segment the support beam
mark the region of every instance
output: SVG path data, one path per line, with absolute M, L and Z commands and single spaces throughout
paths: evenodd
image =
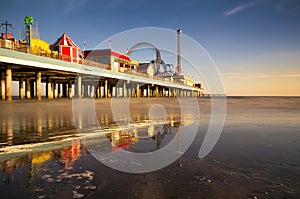
M 6 96 L 6 100 L 11 101 L 12 99 L 12 71 L 9 65 L 8 67 L 7 65 L 6 70 L 6 79 L 5 86 L 6 90 L 5 88 L 6 91 L 5 92 Z
M 41 71 L 37 71 L 36 74 L 36 96 L 37 100 L 41 100 L 42 95 L 41 84 Z

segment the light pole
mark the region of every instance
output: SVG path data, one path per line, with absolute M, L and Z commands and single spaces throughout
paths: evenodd
M 5 33 L 5 39 L 9 38 L 7 37 L 8 31 L 8 27 L 11 29 L 13 29 L 13 25 L 9 23 L 7 22 L 9 21 L 4 21 L 6 22 L 1 23 L 0 28 L 4 27 L 5 25 L 6 33 L 5 31 L 6 35 Z

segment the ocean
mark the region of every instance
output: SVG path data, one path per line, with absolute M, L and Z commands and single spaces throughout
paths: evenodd
M 211 116 L 211 99 L 200 99 L 193 102 L 185 101 L 181 103 L 177 98 L 91 99 L 83 100 L 82 110 L 73 100 L 61 99 L 36 101 L 32 100 L 0 101 L 0 188 L 1 198 L 170 198 L 300 198 L 300 98 L 294 97 L 228 97 L 226 101 L 227 107 L 225 122 L 221 135 L 208 155 L 200 159 L 199 151 L 210 125 Z M 146 157 L 160 153 L 164 155 L 147 162 L 140 162 L 139 157 Z M 142 172 L 128 172 L 134 170 Z M 192 129 L 193 124 L 198 124 Z

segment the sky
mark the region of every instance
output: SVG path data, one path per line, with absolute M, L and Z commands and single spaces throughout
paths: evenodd
M 226 94 L 238 96 L 244 95 L 253 96 L 300 96 L 300 1 L 296 0 L 244 0 L 240 1 L 232 0 L 175 0 L 171 1 L 151 0 L 113 0 L 109 1 L 95 0 L 51 0 L 47 1 L 33 0 L 10 0 L 8 4 L 1 4 L 0 21 L 7 21 L 13 24 L 14 29 L 10 30 L 16 38 L 22 37 L 24 27 L 23 20 L 25 16 L 33 16 L 36 25 L 38 21 L 40 38 L 52 44 L 65 31 L 81 49 L 85 40 L 87 48 L 91 49 L 101 42 L 118 33 L 135 28 L 152 27 L 159 27 L 174 30 L 181 28 L 183 32 L 204 47 L 217 66 L 223 79 Z

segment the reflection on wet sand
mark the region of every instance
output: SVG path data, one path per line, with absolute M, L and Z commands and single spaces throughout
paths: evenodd
M 11 189 L 19 183 L 25 183 L 28 188 L 24 191 L 33 194 L 41 194 L 45 188 L 42 188 L 44 183 L 57 183 L 66 182 L 72 180 L 72 185 L 74 188 L 74 179 L 78 185 L 72 192 L 74 198 L 83 196 L 87 191 L 97 189 L 93 182 L 93 171 L 88 171 L 74 172 L 73 167 L 77 160 L 87 153 L 87 149 L 81 142 L 73 125 L 73 117 L 64 115 L 50 113 L 46 114 L 38 114 L 34 117 L 23 117 L 15 118 L 9 117 L 1 121 L 0 147 L 0 174 L 3 184 L 11 184 Z M 108 114 L 98 115 L 98 122 L 101 127 L 100 130 L 94 127 L 88 126 L 91 122 L 89 117 L 83 117 L 77 118 L 79 122 L 78 128 L 87 128 L 94 137 L 100 134 L 105 134 L 105 137 L 111 141 L 110 151 L 115 152 L 119 150 L 127 150 L 133 152 L 148 152 L 157 150 L 167 144 L 180 130 L 181 123 L 187 124 L 193 120 L 186 119 L 184 122 L 179 116 L 171 115 L 163 122 L 151 120 L 138 114 L 132 115 L 133 123 L 127 123 L 126 118 L 119 122 L 113 122 L 111 117 Z M 99 144 L 99 140 L 95 139 L 95 144 Z M 10 190 L 3 190 L 0 185 L 1 192 Z M 80 192 L 78 186 L 84 189 Z M 43 198 L 43 195 L 38 196 Z
M 73 124 L 73 117 L 66 117 L 62 115 L 53 115 L 50 113 L 45 115 L 39 114 L 34 115 L 36 116 L 26 117 L 8 117 L 1 120 L 0 147 L 29 143 L 46 142 L 44 141 L 56 140 L 65 135 L 66 136 L 75 135 Z

